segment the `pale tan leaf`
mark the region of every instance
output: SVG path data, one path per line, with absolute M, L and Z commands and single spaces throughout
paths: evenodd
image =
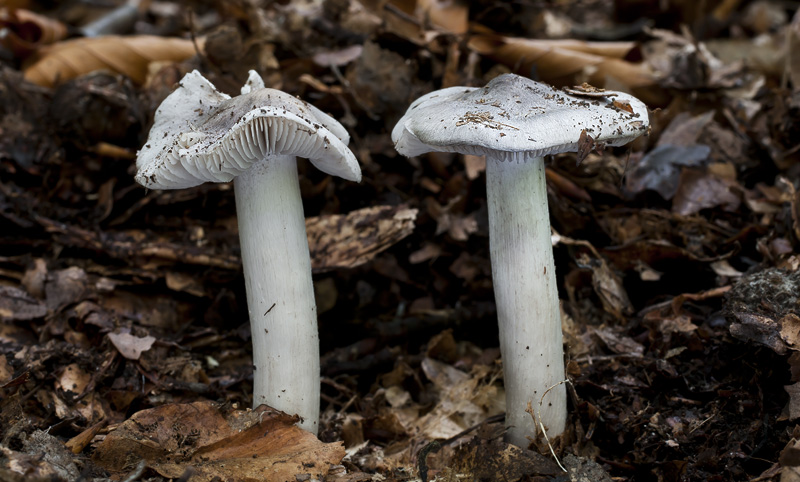
M 138 360 L 143 352 L 148 351 L 156 340 L 153 336 L 139 337 L 126 333 L 109 333 L 108 336 L 112 343 L 122 356 L 128 359 L 134 360 Z
M 48 48 L 40 50 L 24 70 L 24 75 L 26 79 L 37 84 L 49 87 L 96 70 L 105 70 L 126 75 L 139 84 L 144 83 L 149 63 L 157 61 L 169 61 L 178 62 L 194 56 L 197 52 L 194 43 L 187 39 L 140 35 L 142 36 L 106 36 L 91 38 L 79 38 L 58 43 Z
M 629 62 L 622 59 L 635 45 L 631 42 L 591 42 L 571 40 L 541 40 L 506 37 L 494 34 L 481 34 L 472 36 L 469 41 L 470 48 L 485 56 L 502 63 L 521 72 L 536 72 L 544 82 L 561 84 L 579 81 L 585 81 L 597 86 L 604 86 L 607 79 L 612 78 L 628 88 L 637 88 L 655 85 L 655 76 L 643 65 Z

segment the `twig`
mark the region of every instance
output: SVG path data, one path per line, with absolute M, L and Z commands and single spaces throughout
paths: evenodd
M 438 441 L 434 440 L 421 449 L 418 454 L 418 469 L 421 481 L 424 482 L 428 482 L 428 474 L 427 457 L 431 451 L 437 452 L 441 447 L 441 445 Z
M 560 460 L 556 454 L 548 436 L 544 425 L 542 421 L 541 412 L 541 408 L 543 405 L 543 400 L 550 390 L 562 384 L 567 383 L 571 384 L 570 379 L 565 379 L 549 387 L 541 396 L 534 421 L 539 425 L 541 432 L 544 437 L 550 451 L 556 462 L 563 472 L 567 473 L 568 472 L 561 463 Z M 528 412 L 533 416 L 533 411 L 530 402 L 528 404 Z
M 132 472 L 125 477 L 121 482 L 133 482 L 139 479 L 143 474 L 146 467 L 146 463 L 143 458 L 137 465 Z

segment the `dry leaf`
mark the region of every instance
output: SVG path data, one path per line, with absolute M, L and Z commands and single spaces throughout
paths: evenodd
M 14 371 L 8 362 L 5 356 L 0 356 L 0 386 L 4 385 L 12 379 Z
M 708 112 L 694 116 L 687 112 L 682 112 L 677 115 L 662 132 L 656 146 L 669 145 L 683 147 L 690 147 L 696 144 L 702 132 L 713 120 L 715 111 L 708 111 Z
M 324 444 L 313 435 L 295 426 L 297 418 L 264 406 L 254 410 L 223 412 L 214 403 L 204 401 L 187 404 L 170 404 L 138 412 L 112 432 L 99 444 L 94 455 L 94 462 L 118 476 L 124 473 L 141 460 L 163 477 L 179 478 L 189 469 L 194 471 L 193 482 L 217 480 L 254 481 L 260 480 L 285 481 L 320 479 L 326 475 L 331 464 L 338 464 L 346 453 L 341 442 Z
M 655 85 L 655 77 L 644 65 L 631 63 L 622 59 L 635 45 L 630 42 L 590 42 L 570 40 L 540 40 L 506 37 L 493 34 L 473 35 L 469 41 L 469 46 L 477 52 L 518 71 L 528 73 L 534 72 L 545 82 L 559 84 L 570 84 L 582 81 L 597 85 L 605 85 L 607 78 L 613 78 L 629 88 L 641 88 Z
M 672 211 L 685 216 L 698 213 L 703 209 L 719 207 L 728 212 L 736 212 L 741 202 L 741 197 L 736 193 L 743 190 L 736 181 L 716 175 L 709 171 L 691 168 L 684 168 L 681 173 L 678 187 L 673 199 Z
M 783 387 L 789 395 L 790 399 L 785 410 L 788 412 L 788 419 L 792 420 L 800 418 L 800 382 L 790 385 Z
M 24 75 L 27 80 L 40 85 L 51 87 L 67 80 L 98 70 L 105 70 L 126 75 L 138 84 L 143 84 L 146 78 L 149 64 L 156 61 L 167 61 L 178 62 L 194 56 L 197 52 L 195 44 L 191 40 L 142 35 L 140 36 L 107 36 L 91 38 L 82 38 L 65 41 L 39 51 L 33 60 L 24 70 Z
M 56 310 L 68 305 L 82 301 L 89 291 L 89 279 L 87 273 L 79 267 L 74 266 L 65 269 L 49 272 L 45 286 L 46 305 L 49 309 Z
M 27 294 L 26 292 L 16 287 L 0 286 L 0 320 L 30 320 L 43 317 L 47 314 L 47 308 L 43 303 Z
M 620 278 L 602 257 L 592 258 L 586 254 L 581 254 L 578 259 L 579 263 L 586 267 L 590 268 L 592 273 L 592 284 L 594 290 L 600 299 L 604 310 L 618 319 L 623 320 L 634 311 L 633 306 L 629 298 Z
M 126 333 L 109 333 L 108 336 L 112 343 L 122 356 L 131 360 L 138 360 L 143 352 L 148 351 L 156 340 L 153 336 L 139 337 Z
M 44 288 L 47 277 L 47 266 L 45 260 L 41 258 L 36 258 L 34 261 L 34 266 L 26 270 L 22 279 L 21 282 L 26 291 L 36 298 L 42 299 L 45 295 Z
M 428 439 L 446 439 L 452 437 L 490 417 L 505 411 L 505 394 L 502 388 L 486 381 L 492 370 L 489 365 L 476 365 L 469 374 L 457 369 L 451 365 L 426 357 L 422 362 L 422 368 L 427 378 L 431 381 L 438 391 L 439 399 L 433 410 L 413 420 L 413 426 Z
M 62 23 L 42 15 L 23 9 L 12 9 L 2 8 L 0 12 L 0 29 L 6 32 L 0 38 L 0 43 L 8 49 L 18 58 L 24 58 L 37 49 L 42 46 L 54 43 L 66 37 L 68 28 Z
M 578 149 L 576 157 L 576 165 L 580 165 L 585 160 L 589 153 L 597 147 L 600 151 L 602 148 L 602 143 L 596 143 L 594 138 L 590 135 L 586 129 L 581 131 L 578 143 Z
M 628 197 L 632 197 L 646 190 L 653 190 L 659 193 L 664 199 L 669 200 L 674 197 L 679 187 L 682 166 L 698 166 L 705 162 L 711 152 L 710 147 L 703 145 L 677 146 L 673 145 L 660 145 L 645 155 L 629 172 L 625 180 L 624 192 Z
M 462 156 L 465 169 L 468 180 L 475 180 L 480 174 L 486 170 L 486 161 L 485 156 L 479 156 L 464 154 Z
M 81 453 L 84 448 L 89 445 L 93 439 L 107 423 L 106 420 L 95 423 L 77 435 L 73 437 L 65 443 L 66 446 L 72 453 L 77 454 Z
M 380 253 L 408 235 L 413 231 L 417 210 L 398 206 L 376 206 L 361 209 L 345 215 L 332 215 L 308 218 L 306 224 L 313 270 L 319 272 L 336 268 L 350 268 L 366 263 Z
M 590 327 L 589 332 L 597 336 L 606 346 L 610 350 L 615 353 L 621 354 L 641 356 L 645 350 L 644 346 L 628 336 L 619 335 L 612 330 L 612 328 L 604 327 L 594 328 Z
M 202 297 L 206 294 L 202 282 L 196 277 L 183 273 L 171 271 L 167 271 L 165 275 L 165 279 L 167 287 L 175 291 L 185 292 L 198 297 Z
M 458 34 L 462 34 L 466 32 L 468 28 L 468 18 L 469 10 L 466 4 L 461 3 L 448 0 L 417 0 L 417 10 L 424 20 L 428 19 L 434 24 L 441 27 L 450 32 Z

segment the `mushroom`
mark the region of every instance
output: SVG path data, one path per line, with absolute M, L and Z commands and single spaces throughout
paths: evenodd
M 649 124 L 646 106 L 634 97 L 620 92 L 593 92 L 584 97 L 567 94 L 549 86 L 510 73 L 494 79 L 482 88 L 452 87 L 430 93 L 414 101 L 392 131 L 392 136 L 397 152 L 409 157 L 432 151 L 454 152 L 486 156 L 486 174 L 492 272 L 497 309 L 506 394 L 506 440 L 520 446 L 528 446 L 528 438 L 538 435 L 537 422 L 525 409 L 531 405 L 549 437 L 562 433 L 566 423 L 566 397 L 560 312 L 552 249 L 543 155 L 576 151 L 589 140 L 613 146 L 623 145 L 646 132 Z
M 147 141 L 137 156 L 137 182 L 151 189 L 177 189 L 195 186 L 205 182 L 234 182 L 241 250 L 253 344 L 254 372 L 253 407 L 264 404 L 301 417 L 301 428 L 318 433 L 320 387 L 318 330 L 309 254 L 295 156 L 306 157 L 323 172 L 353 181 L 361 181 L 361 172 L 355 157 L 346 146 L 349 140 L 348 132 L 337 121 L 314 107 L 281 91 L 266 88 L 259 75 L 252 70 L 240 96 L 232 98 L 220 92 L 196 70 L 182 78 L 177 89 L 166 98 L 158 109 Z

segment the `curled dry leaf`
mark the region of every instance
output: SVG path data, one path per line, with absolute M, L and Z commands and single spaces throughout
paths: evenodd
M 399 206 L 375 206 L 354 211 L 346 215 L 333 215 L 307 218 L 306 224 L 313 270 L 319 272 L 336 268 L 346 268 L 358 266 L 372 259 L 376 255 L 410 234 L 414 228 L 417 210 Z
M 550 83 L 573 83 L 576 79 L 598 85 L 604 85 L 607 78 L 613 78 L 629 88 L 641 88 L 655 85 L 655 77 L 644 65 L 632 63 L 622 59 L 635 45 L 630 42 L 590 42 L 570 40 L 541 40 L 506 37 L 493 34 L 473 35 L 469 41 L 469 47 L 479 53 L 504 64 L 521 72 L 536 72 L 543 81 Z
M 67 27 L 62 23 L 42 15 L 23 9 L 14 9 L 2 8 L 0 12 L 0 28 L 6 32 L 0 39 L 0 43 L 14 54 L 18 58 L 24 58 L 42 46 L 51 44 L 65 38 L 67 34 Z
M 142 35 L 140 36 L 107 36 L 91 38 L 82 38 L 61 42 L 50 47 L 39 51 L 31 63 L 25 68 L 24 75 L 26 79 L 36 84 L 50 87 L 70 79 L 98 70 L 106 70 L 126 75 L 138 84 L 143 84 L 146 78 L 148 66 L 153 61 L 181 61 L 191 57 L 197 53 L 195 44 L 191 40 Z
M 99 444 L 93 461 L 118 477 L 141 461 L 164 477 L 179 478 L 190 468 L 194 473 L 192 481 L 230 480 L 247 481 L 263 480 L 286 481 L 320 479 L 326 475 L 331 464 L 338 464 L 346 453 L 341 442 L 326 444 L 321 442 L 313 435 L 295 426 L 297 418 L 264 406 L 254 410 L 223 412 L 214 403 L 205 401 L 188 404 L 170 404 L 138 412 L 112 432 Z

